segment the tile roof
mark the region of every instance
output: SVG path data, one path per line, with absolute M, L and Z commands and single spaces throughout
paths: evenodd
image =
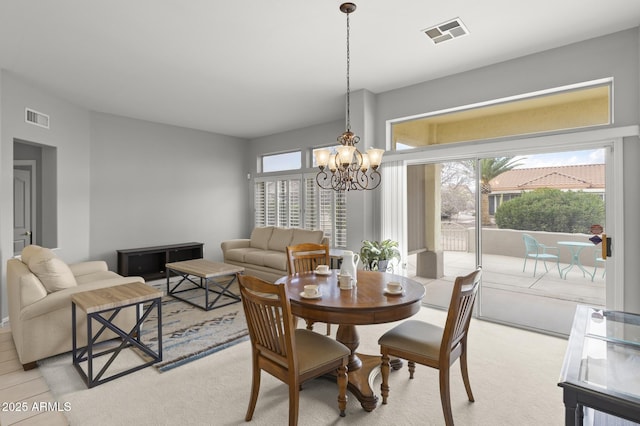
M 592 164 L 590 165 L 580 165 L 547 167 L 514 169 L 504 173 L 491 180 L 490 183 L 493 192 L 497 192 L 530 190 L 548 187 L 560 189 L 605 189 L 605 164 Z

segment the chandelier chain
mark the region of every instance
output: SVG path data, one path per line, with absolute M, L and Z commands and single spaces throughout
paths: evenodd
M 347 131 L 350 131 L 350 21 L 349 17 L 350 13 L 346 13 L 347 21 L 346 30 L 347 28 L 346 59 L 346 79 L 347 85 L 346 104 L 346 123 Z

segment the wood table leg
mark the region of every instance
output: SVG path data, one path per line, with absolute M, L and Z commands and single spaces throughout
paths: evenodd
M 360 402 L 364 410 L 369 412 L 376 408 L 378 401 L 378 396 L 374 393 L 372 385 L 375 378 L 380 372 L 381 356 L 357 354 L 356 350 L 359 345 L 359 337 L 355 326 L 351 325 L 340 325 L 335 338 L 351 350 L 350 361 L 348 367 L 348 388 L 351 392 Z

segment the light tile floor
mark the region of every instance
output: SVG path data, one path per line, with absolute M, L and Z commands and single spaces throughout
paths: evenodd
M 11 425 L 50 426 L 67 425 L 68 421 L 62 412 L 58 411 L 55 400 L 50 392 L 47 384 L 37 368 L 25 372 L 18 359 L 11 333 L 9 327 L 2 327 L 0 331 L 0 425 L 7 426 Z

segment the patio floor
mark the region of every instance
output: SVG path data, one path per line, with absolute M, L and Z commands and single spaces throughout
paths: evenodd
M 478 303 L 481 318 L 498 321 L 553 334 L 569 335 L 577 303 L 594 306 L 605 306 L 605 280 L 602 276 L 603 269 L 599 267 L 593 282 L 590 275 L 584 276 L 576 266 L 570 270 L 566 279 L 561 278 L 554 264 L 548 262 L 549 272 L 545 271 L 544 264 L 539 261 L 535 278 L 533 274 L 533 261 L 529 260 L 523 273 L 523 258 L 497 255 L 482 255 L 483 270 L 482 287 Z M 466 274 L 475 267 L 475 253 L 447 251 L 444 254 L 444 278 L 432 279 L 416 276 L 416 256 L 409 256 L 406 275 L 426 285 L 425 303 L 431 306 L 448 308 L 452 284 L 456 276 Z M 560 269 L 569 267 L 561 262 Z M 584 267 L 589 271 L 593 271 L 593 267 Z

